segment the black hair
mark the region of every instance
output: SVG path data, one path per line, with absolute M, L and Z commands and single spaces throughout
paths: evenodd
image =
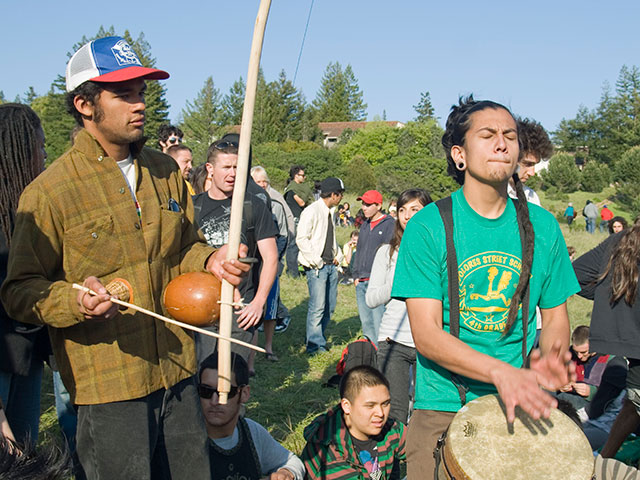
M 520 145 L 520 159 L 524 158 L 525 155 L 530 154 L 534 156 L 537 160 L 547 159 L 552 156 L 554 149 L 553 145 L 547 133 L 540 123 L 528 118 L 517 118 L 518 133 L 518 137 Z
M 294 166 L 290 167 L 289 173 L 289 177 L 287 181 L 288 185 L 300 171 L 304 171 L 305 167 L 301 165 L 292 165 Z
M 23 444 L 16 443 L 0 435 L 0 477 L 4 480 L 61 480 L 70 478 L 72 471 L 71 458 L 67 449 L 62 449 L 54 444 L 46 444 L 37 451 L 32 442 L 28 440 Z
M 206 163 L 204 163 L 192 169 L 189 175 L 189 181 L 193 188 L 196 195 L 197 194 L 202 193 L 204 190 L 206 179 L 208 175 L 208 172 L 206 168 Z
M 442 137 L 442 144 L 446 154 L 447 160 L 447 172 L 458 184 L 463 185 L 464 181 L 465 173 L 457 168 L 454 160 L 451 154 L 452 147 L 456 145 L 464 147 L 466 134 L 471 126 L 471 115 L 476 112 L 484 110 L 489 108 L 494 110 L 503 109 L 513 116 L 509 110 L 505 106 L 489 100 L 475 101 L 472 94 L 467 97 L 459 97 L 459 104 L 452 106 L 451 111 L 447 119 L 445 132 Z M 514 117 L 514 122 L 517 123 Z
M 231 352 L 231 360 L 232 370 L 235 376 L 236 382 L 238 386 L 249 384 L 249 371 L 248 364 L 242 356 L 234 352 Z M 201 381 L 203 371 L 206 369 L 218 370 L 218 351 L 216 350 L 204 360 L 200 365 L 198 376 L 198 381 Z
M 173 153 L 177 153 L 181 151 L 185 151 L 192 152 L 192 149 L 185 145 L 181 144 L 177 145 L 173 145 L 167 149 L 166 154 L 172 156 L 171 154 Z
M 410 201 L 417 199 L 423 207 L 432 202 L 430 195 L 423 189 L 409 189 L 402 192 L 397 199 L 397 211 Z M 398 220 L 396 220 L 393 235 L 390 242 L 389 256 L 390 260 L 399 247 L 404 231 Z
M 73 116 L 79 126 L 84 126 L 83 118 L 80 112 L 76 108 L 74 102 L 75 97 L 79 96 L 85 99 L 89 103 L 96 106 L 99 97 L 104 89 L 100 83 L 91 81 L 86 81 L 77 87 L 66 95 L 66 106 L 67 112 Z
M 341 398 L 345 398 L 353 402 L 363 387 L 371 387 L 383 385 L 390 389 L 389 383 L 385 376 L 377 369 L 368 365 L 361 365 L 349 369 L 342 377 L 339 388 Z
M 166 143 L 169 137 L 174 134 L 178 137 L 183 138 L 184 134 L 182 130 L 175 126 L 168 124 L 163 124 L 159 126 L 157 134 L 158 139 L 158 143 L 160 146 L 160 142 Z
M 0 234 L 4 235 L 9 246 L 20 196 L 25 187 L 41 172 L 43 165 L 34 160 L 39 141 L 37 137 L 38 131 L 41 127 L 41 122 L 36 113 L 28 105 L 9 103 L 0 105 L 0 204 L 2 208 L 0 212 Z
M 487 109 L 503 109 L 513 117 L 509 109 L 498 103 L 489 100 L 475 101 L 472 95 L 464 98 L 460 96 L 458 105 L 452 106 L 450 115 L 447 119 L 445 132 L 442 138 L 442 144 L 446 152 L 448 165 L 448 172 L 460 185 L 464 184 L 464 172 L 458 169 L 451 154 L 452 146 L 465 146 L 465 136 L 471 126 L 471 117 L 473 113 Z M 523 245 L 522 258 L 522 266 L 517 286 L 510 303 L 507 321 L 503 334 L 507 333 L 514 324 L 517 317 L 520 304 L 524 298 L 529 285 L 529 279 L 532 268 L 535 234 L 529 216 L 528 204 L 522 183 L 515 173 L 512 177 L 517 195 L 516 208 L 518 224 Z M 518 123 L 514 117 L 514 122 L 517 128 Z M 529 319 L 523 319 L 525 323 Z
M 626 230 L 628 228 L 628 224 L 626 220 L 622 217 L 618 216 L 615 216 L 609 221 L 608 228 L 610 234 L 614 234 L 613 228 L 613 224 L 616 222 L 620 223 L 623 227 L 623 230 Z

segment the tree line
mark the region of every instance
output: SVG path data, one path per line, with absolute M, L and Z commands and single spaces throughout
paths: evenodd
M 640 214 L 640 68 L 623 65 L 613 90 L 608 83 L 604 84 L 599 102 L 592 110 L 582 105 L 574 118 L 562 120 L 553 135 L 554 142 L 557 152 L 550 161 L 549 168 L 533 183 L 540 188 L 561 193 L 569 193 L 580 190 L 598 193 L 611 184 L 615 186 L 615 200 L 635 215 Z

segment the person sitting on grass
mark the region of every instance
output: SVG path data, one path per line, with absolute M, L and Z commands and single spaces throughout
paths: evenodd
M 586 407 L 596 392 L 609 359 L 609 355 L 603 355 L 590 350 L 589 343 L 589 326 L 581 325 L 574 329 L 572 333 L 572 344 L 570 348 L 572 356 L 572 361 L 576 367 L 576 381 L 569 383 L 561 388 L 558 397 L 567 401 L 573 405 L 576 410 Z
M 384 479 L 390 478 L 399 461 L 405 461 L 405 426 L 389 417 L 391 400 L 389 390 L 389 384 L 383 374 L 373 367 L 362 365 L 351 369 L 346 372 L 340 383 L 341 402 L 326 413 L 319 416 L 305 428 L 304 435 L 307 442 L 302 455 L 309 479 L 330 478 L 334 479 L 361 478 Z
M 301 480 L 304 476 L 304 466 L 298 457 L 278 443 L 261 424 L 241 416 L 241 406 L 250 399 L 249 370 L 246 361 L 239 355 L 232 352 L 231 357 L 232 370 L 230 391 L 228 395 L 228 403 L 224 405 L 220 404 L 217 388 L 218 380 L 218 352 L 216 351 L 203 361 L 200 368 L 198 389 L 207 432 L 209 436 L 209 451 L 211 462 L 211 479 L 244 478 L 267 478 L 271 480 Z

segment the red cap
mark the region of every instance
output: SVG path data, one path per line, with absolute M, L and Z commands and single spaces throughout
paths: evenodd
M 357 198 L 357 201 L 361 201 L 368 204 L 382 204 L 383 200 L 382 194 L 376 190 L 368 190 L 361 196 Z

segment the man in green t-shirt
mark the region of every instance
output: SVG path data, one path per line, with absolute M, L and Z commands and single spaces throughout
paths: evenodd
M 470 96 L 452 109 L 442 141 L 447 155 L 449 172 L 463 187 L 452 194 L 453 242 L 456 250 L 459 291 L 459 338 L 450 333 L 446 241 L 444 225 L 436 204 L 429 205 L 415 215 L 406 228 L 399 251 L 392 296 L 406 300 L 412 331 L 418 352 L 415 410 L 409 424 L 407 455 L 409 478 L 425 478 L 425 472 L 435 472 L 435 459 L 424 448 L 431 450 L 465 401 L 497 392 L 504 403 L 508 422 L 513 423 L 517 405 L 534 418 L 547 417 L 557 402 L 539 387 L 554 389 L 565 384 L 572 376 L 567 349 L 570 332 L 565 300 L 579 289 L 558 224 L 552 215 L 543 209 L 527 203 L 521 183 L 515 173 L 519 152 L 517 123 L 505 107 L 490 101 L 475 101 Z M 531 351 L 536 333 L 535 306 L 541 307 L 543 324 L 539 350 Z M 509 200 L 507 184 L 513 176 L 520 201 Z M 526 338 L 523 343 L 522 303 L 528 298 Z M 523 354 L 530 354 L 530 368 L 523 368 Z M 467 392 L 463 395 L 454 384 L 454 380 Z

